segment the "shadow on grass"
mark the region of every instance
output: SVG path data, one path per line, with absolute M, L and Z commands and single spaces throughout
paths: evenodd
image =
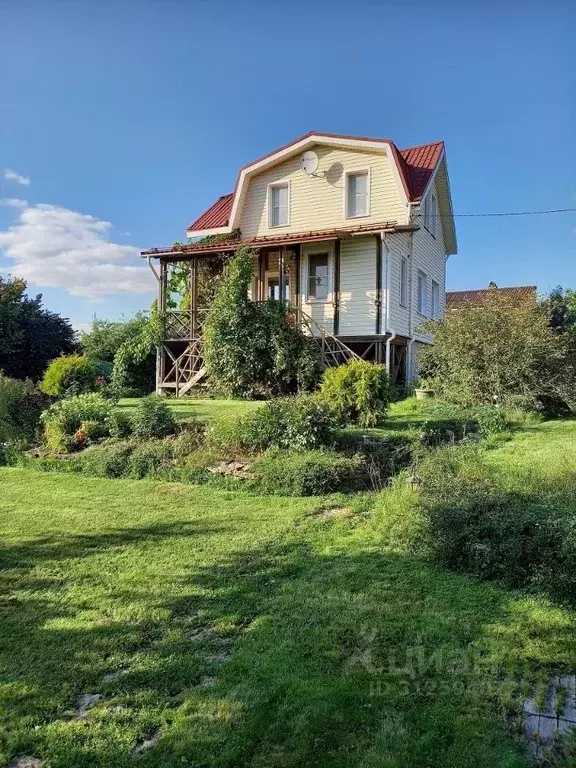
M 507 678 L 502 673 L 506 662 L 537 664 L 539 655 L 550 660 L 574 660 L 573 638 L 559 616 L 549 623 L 510 604 L 510 593 L 457 575 L 441 572 L 414 559 L 371 549 L 316 551 L 309 542 L 298 538 L 239 553 L 211 566 L 191 568 L 176 562 L 164 551 L 166 574 L 178 573 L 178 590 L 155 591 L 148 599 L 123 586 L 121 562 L 100 573 L 74 574 L 74 588 L 90 590 L 95 581 L 106 584 L 106 597 L 72 609 L 49 583 L 44 588 L 37 572 L 50 559 L 67 561 L 161 537 L 195 537 L 206 530 L 179 522 L 92 536 L 55 537 L 3 550 L 3 563 L 17 568 L 20 601 L 4 595 L 1 655 L 4 676 L 5 760 L 23 752 L 49 759 L 51 768 L 134 765 L 134 743 L 160 729 L 160 744 L 137 757 L 139 766 L 261 766 L 265 768 L 307 766 L 425 766 L 429 767 L 524 765 L 495 704 Z M 80 723 L 64 715 L 81 693 L 101 693 L 105 699 Z M 69 627 L 80 607 L 95 614 L 91 626 Z M 124 606 L 134 616 L 119 623 L 109 614 L 111 600 Z M 526 631 L 538 646 L 523 653 L 518 638 Z M 102 680 L 105 672 L 124 667 L 127 673 L 112 683 Z M 320 536 L 331 528 L 312 522 Z

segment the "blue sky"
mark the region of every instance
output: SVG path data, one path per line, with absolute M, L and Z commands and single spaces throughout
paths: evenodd
M 115 317 L 149 306 L 155 285 L 138 256 L 139 249 L 183 239 L 185 226 L 218 196 L 232 190 L 237 167 L 309 130 L 392 138 L 401 147 L 444 138 L 456 213 L 576 207 L 576 6 L 568 1 L 400 2 L 299 2 L 194 2 L 159 0 L 80 2 L 14 0 L 0 3 L 0 172 L 8 168 L 21 178 L 2 178 L 0 193 L 0 274 L 24 270 L 32 292 L 43 292 L 47 306 L 71 318 L 76 325 L 89 322 L 92 315 Z M 492 279 L 501 285 L 536 283 L 541 291 L 559 283 L 576 287 L 576 213 L 538 217 L 457 219 L 459 254 L 448 261 L 449 288 L 484 287 Z

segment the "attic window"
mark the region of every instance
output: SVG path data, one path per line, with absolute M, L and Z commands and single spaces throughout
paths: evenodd
M 369 198 L 370 186 L 370 182 L 369 171 L 364 171 L 346 173 L 346 183 L 345 214 L 346 218 L 351 218 L 364 216 L 368 216 L 370 212 L 370 202 Z
M 437 201 L 436 195 L 432 192 L 426 196 L 424 203 L 424 226 L 435 238 L 436 237 L 438 212 Z
M 289 223 L 289 183 L 270 184 L 268 190 L 269 212 L 269 227 L 276 227 L 287 226 Z

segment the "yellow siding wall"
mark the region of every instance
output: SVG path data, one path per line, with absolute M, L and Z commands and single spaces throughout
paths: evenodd
M 376 330 L 376 241 L 375 236 L 359 238 L 349 238 L 342 241 L 341 247 L 340 270 L 340 304 L 339 335 L 373 335 Z
M 294 157 L 250 179 L 243 204 L 240 225 L 243 238 L 295 232 L 315 231 L 346 226 L 359 226 L 387 221 L 407 222 L 408 210 L 399 190 L 388 157 L 382 154 L 371 153 L 316 146 L 314 150 L 319 158 L 318 175 L 326 171 L 326 177 L 307 176 L 299 167 L 299 156 Z M 371 199 L 369 216 L 346 219 L 344 213 L 344 192 L 345 172 L 362 170 L 370 168 Z M 288 226 L 269 228 L 268 223 L 268 184 L 279 181 L 290 181 L 290 222 Z

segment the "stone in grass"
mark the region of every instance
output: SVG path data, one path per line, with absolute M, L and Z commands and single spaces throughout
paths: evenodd
M 158 730 L 151 735 L 145 739 L 139 740 L 133 750 L 133 754 L 136 755 L 140 754 L 145 751 L 154 747 L 159 743 L 160 739 L 160 731 Z
M 81 694 L 77 700 L 77 709 L 75 714 L 78 719 L 83 719 L 88 717 L 89 711 L 104 697 L 100 694 Z
M 313 512 L 313 516 L 317 518 L 324 519 L 328 519 L 348 516 L 351 512 L 350 508 L 346 507 L 321 507 Z
M 102 681 L 105 683 L 118 681 L 124 676 L 129 674 L 130 669 L 123 668 L 112 672 L 108 673 L 103 676 Z
M 44 761 L 38 758 L 31 756 L 22 756 L 8 766 L 7 768 L 40 768 L 44 765 Z
M 216 677 L 207 676 L 203 676 L 202 678 L 201 676 L 199 683 L 198 682 L 198 687 L 209 687 L 215 685 L 216 681 Z

